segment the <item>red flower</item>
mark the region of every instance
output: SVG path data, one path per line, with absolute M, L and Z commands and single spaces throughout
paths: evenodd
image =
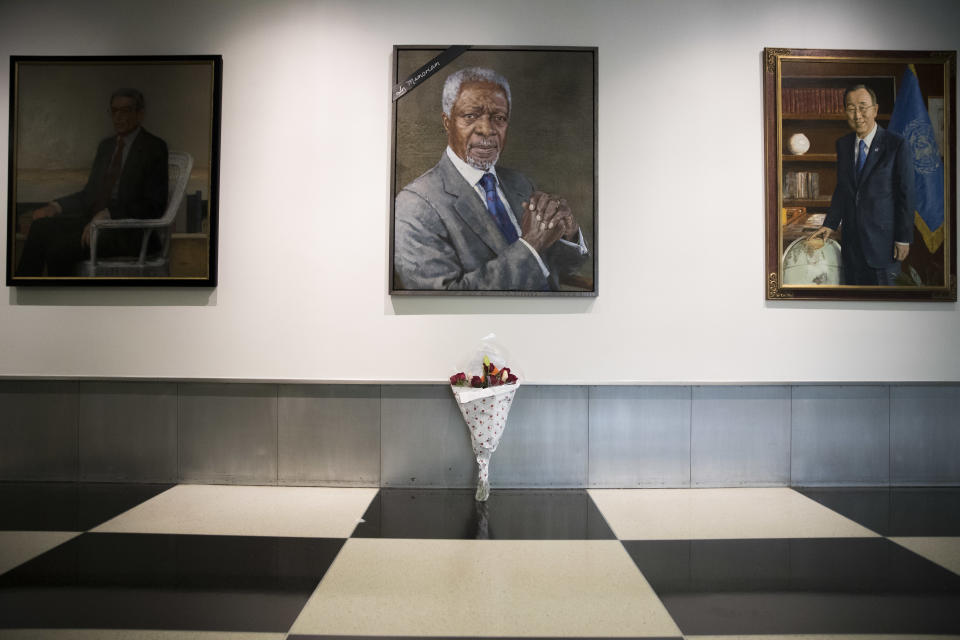
M 512 373 L 509 368 L 505 366 L 499 369 L 485 355 L 482 365 L 480 374 L 469 377 L 463 372 L 458 373 L 450 377 L 450 384 L 453 386 L 470 386 L 474 388 L 485 388 L 516 383 L 518 380 L 517 376 Z

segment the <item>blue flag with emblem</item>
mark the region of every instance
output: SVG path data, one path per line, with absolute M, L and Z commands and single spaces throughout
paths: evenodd
M 915 224 L 930 252 L 934 252 L 943 244 L 945 211 L 944 186 L 944 168 L 941 154 L 913 65 L 908 65 L 899 88 L 888 129 L 903 137 L 909 145 L 914 159 L 915 179 Z

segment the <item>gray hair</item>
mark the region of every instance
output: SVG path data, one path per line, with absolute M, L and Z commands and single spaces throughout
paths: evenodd
M 852 93 L 859 90 L 866 90 L 871 97 L 874 105 L 878 105 L 877 95 L 873 89 L 864 84 L 857 84 L 847 88 L 844 93 L 843 98 L 843 103 L 845 107 L 846 105 L 847 97 Z
M 145 101 L 143 95 L 139 90 L 131 88 L 122 88 L 115 90 L 111 96 L 110 103 L 112 103 L 115 98 L 121 97 L 132 98 L 135 102 L 135 107 L 137 111 L 145 109 Z
M 448 76 L 445 80 L 442 95 L 442 110 L 445 116 L 450 117 L 451 110 L 459 95 L 461 87 L 464 82 L 483 82 L 496 84 L 504 91 L 508 105 L 508 111 L 512 112 L 512 98 L 508 81 L 500 74 L 489 68 L 475 67 L 469 67 L 460 70 Z

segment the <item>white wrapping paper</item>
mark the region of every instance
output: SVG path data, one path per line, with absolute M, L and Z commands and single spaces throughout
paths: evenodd
M 505 428 L 507 419 L 519 382 L 512 384 L 486 388 L 458 387 L 451 387 L 471 437 L 472 448 L 478 464 L 478 477 L 475 497 L 477 501 L 486 501 L 489 496 L 489 467 L 492 454 L 497 448 Z

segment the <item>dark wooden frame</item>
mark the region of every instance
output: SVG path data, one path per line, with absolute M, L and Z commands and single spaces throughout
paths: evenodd
M 173 55 L 169 56 L 10 56 L 10 93 L 6 279 L 7 286 L 164 286 L 215 287 L 217 282 L 220 128 L 222 89 L 222 57 L 218 55 Z M 52 105 L 62 119 L 70 120 L 70 108 L 78 99 L 52 80 L 40 89 L 26 89 L 20 86 L 25 69 L 35 70 L 45 66 L 53 73 L 94 73 L 103 68 L 104 83 L 111 79 L 110 70 L 134 66 L 145 82 L 157 81 L 158 65 L 174 68 L 165 78 L 168 83 L 179 67 L 208 68 L 209 74 L 203 76 L 203 91 L 209 90 L 210 102 L 209 139 L 196 138 L 196 147 L 210 154 L 205 158 L 194 158 L 194 178 L 188 183 L 187 194 L 193 193 L 190 187 L 202 187 L 194 202 L 193 231 L 174 235 L 174 241 L 197 248 L 191 259 L 193 271 L 180 275 L 141 277 L 98 276 L 94 277 L 20 277 L 15 274 L 18 244 L 22 244 L 25 238 L 18 225 L 18 201 L 21 217 L 32 204 L 18 197 L 20 170 L 18 166 L 18 145 L 21 140 L 20 106 L 31 99 Z M 149 87 L 137 86 L 135 74 L 134 81 L 122 84 L 143 90 L 147 104 L 146 128 L 150 129 L 152 104 L 157 104 L 156 96 L 151 97 Z M 45 140 L 54 147 L 63 143 L 53 131 Z M 41 91 L 60 92 L 59 99 L 41 95 Z M 186 89 L 176 99 L 185 98 L 197 92 Z M 76 167 L 58 167 L 39 171 L 57 172 Z M 110 96 L 109 90 L 102 98 L 105 112 Z M 110 134 L 108 121 L 104 126 L 103 136 Z M 50 193 L 48 200 L 67 194 Z M 170 150 L 177 150 L 177 145 L 167 140 Z M 93 157 L 94 147 L 84 151 Z M 152 131 L 164 138 L 165 131 Z
M 763 53 L 764 98 L 765 206 L 765 285 L 767 299 L 957 301 L 956 213 L 956 51 L 875 51 L 766 48 Z M 803 124 L 821 136 L 850 132 L 842 113 L 784 113 L 784 87 L 792 82 L 799 87 L 806 81 L 817 80 L 811 84 L 827 87 L 842 87 L 847 80 L 880 76 L 894 79 L 893 97 L 901 76 L 891 73 L 892 69 L 906 68 L 907 64 L 924 65 L 925 74 L 940 67 L 946 109 L 945 128 L 946 148 L 943 152 L 945 202 L 943 243 L 938 251 L 929 253 L 931 284 L 882 287 L 842 285 L 783 285 L 782 256 L 790 233 L 812 233 L 812 228 L 801 227 L 808 214 L 797 214 L 799 223 L 784 219 L 784 205 L 809 205 L 813 212 L 829 211 L 830 180 L 835 180 L 836 157 L 832 140 L 813 140 L 809 155 L 791 156 L 786 152 L 787 139 L 793 130 Z M 786 166 L 823 170 L 828 187 L 818 200 L 785 202 L 783 188 Z M 913 255 L 918 262 L 927 258 L 920 234 L 916 233 L 905 265 L 909 265 Z M 877 119 L 883 126 L 893 110 L 883 108 L 884 99 L 878 97 L 882 109 Z M 828 69 L 830 73 L 815 73 L 803 70 L 816 67 Z
M 588 86 L 583 82 L 581 89 L 592 94 L 592 109 L 588 112 L 578 112 L 575 120 L 591 119 L 589 144 L 578 149 L 581 154 L 589 153 L 590 157 L 580 163 L 582 180 L 590 182 L 591 196 L 587 205 L 592 208 L 589 223 L 578 217 L 590 257 L 587 276 L 575 279 L 572 286 L 562 291 L 502 290 L 493 291 L 483 290 L 414 290 L 398 288 L 395 284 L 393 264 L 395 249 L 395 196 L 409 180 L 398 176 L 398 166 L 402 160 L 398 158 L 399 138 L 406 123 L 398 121 L 398 101 L 394 99 L 391 120 L 391 190 L 388 279 L 388 290 L 391 295 L 419 295 L 516 296 L 533 297 L 568 296 L 593 297 L 598 295 L 598 267 L 597 148 L 598 97 L 597 47 L 519 47 L 469 46 L 463 56 L 440 68 L 430 80 L 442 86 L 447 75 L 464 66 L 472 66 L 467 61 L 475 54 L 550 54 L 553 64 L 561 64 L 565 53 L 591 57 L 592 73 Z M 436 154 L 431 154 L 429 162 L 420 159 L 421 168 L 413 173 L 411 179 L 433 166 L 437 161 L 446 144 L 440 121 L 441 108 L 438 97 L 430 117 L 432 125 L 419 127 L 431 147 L 436 146 Z M 426 55 L 427 60 L 444 52 L 448 47 L 433 45 L 396 45 L 393 52 L 392 80 L 395 87 L 408 78 L 402 59 L 407 54 Z M 519 85 L 524 82 L 524 76 L 512 75 L 509 68 L 496 67 L 510 82 L 515 104 Z M 553 107 L 546 101 L 542 104 L 525 103 L 522 109 L 554 116 Z M 512 113 L 506 155 L 519 143 Z M 507 159 L 503 164 L 529 174 L 531 168 L 512 164 Z M 409 100 L 408 93 L 424 90 L 417 86 L 407 91 L 398 100 Z M 557 131 L 562 132 L 568 121 L 553 122 Z M 535 180 L 536 186 L 550 192 L 551 186 Z

